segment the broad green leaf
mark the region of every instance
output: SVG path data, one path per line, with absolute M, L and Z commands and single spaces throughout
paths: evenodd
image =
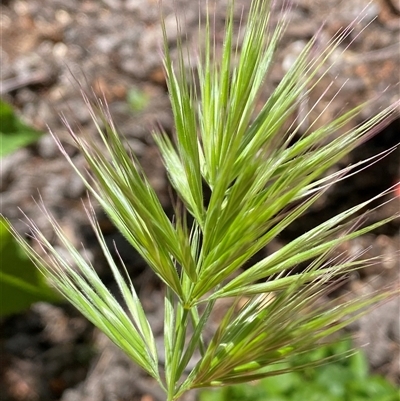
M 11 106 L 0 99 L 0 158 L 15 151 L 20 148 L 37 141 L 43 133 L 36 130 L 23 123 L 16 115 Z
M 21 312 L 27 309 L 32 303 L 41 301 L 54 302 L 60 302 L 61 298 L 50 288 L 44 275 L 39 271 L 16 241 L 9 230 L 7 222 L 3 219 L 0 219 L 0 316 L 3 316 Z

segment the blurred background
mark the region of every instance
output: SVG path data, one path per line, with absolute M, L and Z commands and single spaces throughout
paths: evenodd
M 97 271 L 113 290 L 114 285 L 90 230 L 81 199 L 86 196 L 84 185 L 61 154 L 48 132 L 47 126 L 58 136 L 76 165 L 84 171 L 86 163 L 73 144 L 58 114 L 63 113 L 74 129 L 97 135 L 79 90 L 92 88 L 96 95 L 105 97 L 117 127 L 139 159 L 166 209 L 172 213 L 170 192 L 163 167 L 150 134 L 159 127 L 173 133 L 173 123 L 162 65 L 162 35 L 160 27 L 160 9 L 157 0 L 3 0 L 0 4 L 1 38 L 1 96 L 0 131 L 1 137 L 0 210 L 21 234 L 26 231 L 19 208 L 35 221 L 56 247 L 60 247 L 53 235 L 50 225 L 32 199 L 41 196 L 47 209 L 54 215 L 77 247 L 84 246 Z M 152 381 L 146 377 L 100 333 L 69 305 L 55 301 L 44 284 L 3 231 L 0 259 L 4 276 L 21 274 L 26 285 L 33 282 L 43 291 L 38 294 L 8 286 L 2 281 L 0 328 L 0 401 L 162 401 L 163 397 Z M 260 97 L 260 105 L 276 86 L 304 45 L 322 27 L 318 43 L 328 43 L 336 32 L 341 30 L 362 13 L 364 17 L 340 48 L 351 47 L 345 52 L 335 52 L 329 61 L 336 63 L 302 105 L 311 108 L 331 81 L 335 81 L 326 98 L 319 102 L 305 124 L 304 130 L 327 105 L 336 92 L 345 84 L 316 124 L 326 122 L 361 102 L 374 99 L 361 113 L 358 123 L 399 99 L 400 34 L 400 8 L 398 0 L 295 0 L 288 14 L 290 23 Z M 400 177 L 400 154 L 398 149 L 359 174 L 335 186 L 310 211 L 263 251 L 263 256 L 342 210 L 363 201 L 398 183 Z M 400 304 L 398 299 L 393 299 L 374 310 L 350 328 L 356 345 L 363 346 L 367 362 L 352 370 L 361 375 L 378 374 L 394 386 L 400 385 Z M 399 281 L 400 218 L 377 231 L 348 243 L 341 251 L 351 255 L 367 249 L 366 257 L 383 255 L 381 262 L 349 278 L 339 293 L 350 296 L 372 292 Z M 161 287 L 144 264 L 96 206 L 103 232 L 110 244 L 115 241 L 140 294 L 154 329 L 161 340 L 163 315 Z M 173 56 L 175 52 L 176 15 L 183 17 L 182 39 L 190 57 L 197 58 L 197 44 L 203 32 L 198 20 L 206 14 L 206 2 L 193 0 L 163 0 L 162 8 Z M 391 148 L 400 142 L 400 119 L 396 119 L 334 168 L 338 169 Z M 217 48 L 222 46 L 227 0 L 220 0 L 209 4 L 215 19 Z M 374 212 L 372 219 L 380 219 L 400 210 L 400 188 L 397 184 L 397 199 Z M 236 0 L 235 18 L 238 28 L 249 7 L 249 0 Z M 203 393 L 202 400 L 232 400 L 235 395 Z M 281 18 L 281 2 L 277 1 L 272 10 L 271 27 Z M 282 391 L 280 401 L 296 400 Z M 249 400 L 263 400 L 249 390 Z M 190 394 L 185 400 L 195 400 L 200 395 Z

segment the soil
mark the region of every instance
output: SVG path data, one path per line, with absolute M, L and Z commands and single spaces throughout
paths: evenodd
M 85 161 L 73 145 L 58 115 L 63 113 L 83 130 L 95 135 L 88 110 L 82 102 L 78 81 L 86 88 L 93 87 L 96 94 L 105 95 L 117 126 L 137 155 L 166 209 L 172 209 L 165 172 L 151 137 L 151 131 L 159 125 L 167 132 L 173 132 L 173 123 L 162 65 L 160 15 L 157 0 L 7 0 L 0 3 L 1 35 L 1 96 L 14 106 L 24 120 L 38 129 L 47 131 L 47 125 L 59 137 L 76 164 L 84 169 Z M 105 337 L 68 304 L 58 305 L 38 303 L 23 313 L 0 320 L 0 401 L 163 401 L 161 391 Z M 363 111 L 359 119 L 366 119 L 399 99 L 400 31 L 400 9 L 396 0 L 297 0 L 289 11 L 291 22 L 278 51 L 275 65 L 265 86 L 264 97 L 275 87 L 300 48 L 320 29 L 320 43 L 327 43 L 338 30 L 342 29 L 361 13 L 365 16 L 341 48 L 350 47 L 346 52 L 332 55 L 336 60 L 336 65 L 310 96 L 309 105 L 317 100 L 332 79 L 334 83 L 327 97 L 345 84 L 326 110 L 326 101 L 319 102 L 310 119 L 324 110 L 321 123 L 363 101 L 374 99 Z M 83 243 L 99 274 L 113 288 L 114 284 L 101 258 L 82 206 L 81 198 L 85 196 L 85 188 L 58 150 L 48 133 L 36 144 L 20 150 L 2 160 L 0 180 L 1 211 L 21 233 L 25 231 L 19 207 L 57 244 L 50 227 L 33 200 L 39 191 L 47 208 L 57 219 L 77 246 Z M 334 214 L 379 193 L 400 180 L 400 153 L 398 148 L 368 169 L 343 182 L 327 193 L 309 212 L 263 252 L 268 253 Z M 394 383 L 400 384 L 400 300 L 395 298 L 375 309 L 350 328 L 359 344 L 365 346 L 372 370 L 383 374 Z M 368 256 L 383 255 L 380 263 L 351 277 L 345 289 L 350 294 L 368 293 L 399 280 L 400 218 L 378 230 L 346 244 L 345 251 L 351 254 L 368 249 Z M 99 211 L 100 224 L 109 242 L 115 241 L 137 287 L 157 336 L 162 337 L 162 290 L 143 262 Z M 183 42 L 193 57 L 199 33 L 198 14 L 205 15 L 205 1 L 183 0 L 163 0 L 163 13 L 174 54 L 174 40 L 177 36 L 175 14 L 184 15 Z M 400 119 L 396 119 L 340 163 L 339 168 L 391 148 L 399 142 Z M 221 46 L 227 0 L 221 0 L 211 7 L 217 30 L 217 44 Z M 376 220 L 399 210 L 400 193 L 398 199 L 381 207 L 373 216 Z M 249 0 L 236 0 L 235 19 L 238 25 L 249 6 Z M 272 25 L 279 19 L 280 1 L 274 3 Z M 195 393 L 186 396 L 186 401 L 195 399 Z

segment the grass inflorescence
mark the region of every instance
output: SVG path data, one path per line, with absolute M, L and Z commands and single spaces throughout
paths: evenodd
M 380 196 L 346 210 L 313 228 L 269 255 L 251 265 L 252 257 L 307 211 L 330 187 L 374 159 L 327 174 L 331 167 L 390 120 L 395 110 L 395 104 L 351 129 L 345 127 L 359 115 L 363 104 L 325 124 L 310 124 L 305 133 L 301 128 L 313 109 L 305 116 L 292 119 L 295 110 L 332 67 L 327 61 L 351 33 L 357 21 L 339 33 L 323 48 L 318 48 L 318 34 L 309 42 L 263 106 L 259 107 L 259 97 L 288 22 L 285 16 L 272 30 L 270 4 L 268 0 L 253 0 L 248 17 L 241 28 L 244 32 L 242 43 L 235 43 L 233 5 L 228 8 L 222 56 L 218 57 L 210 16 L 206 18 L 204 40 L 199 45 L 197 62 L 188 69 L 187 56 L 179 39 L 177 60 L 171 56 L 164 26 L 164 64 L 175 124 L 174 138 L 164 132 L 153 133 L 172 186 L 179 199 L 175 218 L 171 221 L 136 158 L 127 148 L 116 129 L 105 102 L 82 93 L 98 131 L 100 140 L 76 134 L 65 118 L 66 124 L 77 146 L 86 158 L 93 180 L 78 170 L 58 139 L 54 136 L 63 153 L 83 179 L 90 194 L 101 206 L 114 224 L 165 285 L 164 358 L 161 364 L 154 335 L 139 298 L 128 276 L 117 267 L 124 261 L 115 261 L 104 239 L 93 209 L 89 206 L 88 217 L 123 297 L 124 305 L 118 303 L 87 260 L 71 243 L 56 220 L 44 210 L 62 244 L 70 253 L 73 263 L 67 261 L 31 221 L 31 234 L 47 255 L 45 259 L 20 237 L 20 241 L 37 265 L 61 293 L 160 384 L 170 401 L 195 388 L 229 385 L 287 372 L 279 367 L 288 359 L 316 348 L 319 341 L 344 327 L 364 312 L 365 308 L 390 296 L 390 291 L 351 301 L 316 302 L 332 289 L 337 278 L 374 261 L 339 256 L 333 252 L 347 241 L 383 225 L 394 217 L 368 225 L 360 214 Z M 204 334 L 217 300 L 232 297 L 232 304 L 211 337 L 206 339 Z M 188 368 L 196 353 L 201 357 L 194 367 Z M 308 268 L 295 273 L 294 268 L 308 262 Z M 210 195 L 206 202 L 205 187 Z

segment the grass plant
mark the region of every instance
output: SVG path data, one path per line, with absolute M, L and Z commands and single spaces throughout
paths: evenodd
M 317 302 L 334 287 L 335 281 L 347 273 L 376 261 L 345 257 L 334 252 L 344 243 L 387 223 L 392 217 L 369 225 L 364 213 L 381 195 L 338 214 L 253 264 L 248 261 L 302 215 L 335 183 L 378 159 L 381 155 L 333 173 L 328 172 L 340 159 L 381 129 L 393 116 L 396 105 L 380 111 L 376 116 L 348 130 L 349 122 L 357 118 L 365 105 L 360 105 L 326 124 L 318 125 L 319 116 L 304 133 L 301 129 L 314 107 L 300 117 L 292 118 L 302 101 L 331 69 L 330 55 L 343 49 L 343 41 L 351 35 L 358 20 L 339 33 L 322 49 L 318 44 L 318 34 L 309 42 L 263 106 L 259 109 L 259 96 L 288 23 L 285 17 L 272 29 L 269 0 L 252 0 L 247 21 L 242 23 L 243 41 L 236 43 L 233 4 L 228 7 L 222 55 L 217 54 L 212 17 L 206 17 L 196 65 L 188 65 L 188 56 L 179 38 L 177 59 L 171 55 L 164 25 L 164 64 L 175 124 L 174 138 L 164 132 L 153 132 L 171 184 L 179 198 L 173 221 L 168 217 L 135 155 L 130 151 L 117 131 L 105 102 L 83 92 L 83 97 L 99 133 L 98 139 L 78 133 L 63 119 L 90 168 L 90 178 L 78 170 L 58 139 L 54 137 L 64 155 L 82 178 L 90 194 L 101 206 L 114 224 L 165 285 L 164 310 L 164 361 L 160 359 L 151 325 L 121 260 L 114 260 L 101 231 L 92 206 L 87 209 L 88 217 L 121 292 L 125 304 L 118 302 L 97 275 L 95 268 L 72 244 L 55 219 L 42 207 L 58 238 L 71 256 L 72 263 L 64 257 L 40 231 L 33 221 L 29 222 L 33 240 L 39 244 L 42 252 L 38 252 L 16 233 L 17 237 L 38 267 L 67 299 L 164 388 L 167 401 L 178 400 L 185 392 L 197 388 L 237 384 L 287 372 L 282 363 L 295 356 L 317 348 L 319 342 L 357 318 L 369 306 L 388 297 L 391 291 L 349 301 Z M 216 302 L 229 297 L 232 304 L 210 339 L 204 335 Z M 309 263 L 303 272 L 294 272 L 297 265 Z M 194 367 L 189 368 L 195 354 L 200 356 Z M 205 189 L 211 194 L 206 200 Z

